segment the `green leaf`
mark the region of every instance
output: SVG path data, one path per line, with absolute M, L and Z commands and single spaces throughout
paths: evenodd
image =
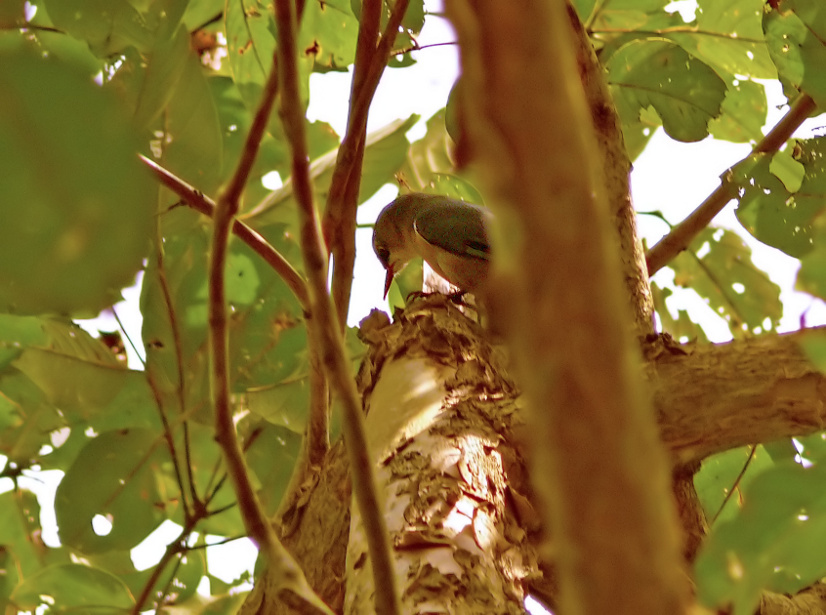
M 298 42 L 298 49 L 308 58 L 314 61 L 315 69 L 345 68 L 354 61 L 358 28 L 358 22 L 353 15 L 347 0 L 333 0 L 324 2 L 305 2 Z
M 154 37 L 153 32 L 155 24 L 147 23 L 145 17 L 129 2 L 122 0 L 117 1 L 101 0 L 46 0 L 45 4 L 55 26 L 76 38 L 86 41 L 93 53 L 102 58 L 118 54 L 132 45 L 145 52 L 151 47 Z
M 191 55 L 189 34 L 182 25 L 178 30 L 176 35 L 168 39 L 161 39 L 157 41 L 146 63 L 143 82 L 136 104 L 135 115 L 135 123 L 142 127 L 148 127 L 157 117 L 173 98 L 176 91 L 176 86 L 182 77 L 187 63 L 187 58 Z
M 52 609 L 55 605 L 62 611 L 105 613 L 119 613 L 126 612 L 134 606 L 134 600 L 121 580 L 105 571 L 80 564 L 62 564 L 47 568 L 28 578 L 19 585 L 12 594 L 12 600 L 19 609 L 33 611 L 44 605 Z
M 88 441 L 66 474 L 58 487 L 55 499 L 55 507 L 61 542 L 84 553 L 96 553 L 134 547 L 153 531 L 164 518 L 162 512 L 164 505 L 155 476 L 164 446 L 158 433 L 153 430 L 133 429 L 106 432 Z M 105 535 L 96 534 L 91 523 L 96 516 L 106 518 L 111 524 L 111 531 Z
M 757 79 L 771 79 L 777 76 L 765 42 L 762 27 L 764 0 L 728 0 L 724 3 L 717 0 L 699 0 L 696 22 L 686 26 L 684 33 L 678 29 L 666 30 L 663 34 L 684 48 L 688 53 L 714 68 L 721 74 L 735 74 Z
M 623 123 L 638 121 L 642 109 L 653 106 L 662 120 L 665 131 L 674 139 L 688 142 L 701 140 L 707 136 L 709 120 L 719 116 L 725 93 L 725 83 L 705 64 L 689 55 L 677 45 L 660 40 L 634 40 L 619 49 L 607 62 L 608 78 Z
M 826 498 L 823 494 L 823 486 L 826 482 L 826 469 L 817 467 L 807 468 L 792 463 L 779 464 L 756 477 L 746 490 L 743 508 L 737 518 L 715 528 L 701 551 L 695 566 L 698 582 L 698 594 L 702 603 L 710 607 L 732 604 L 734 615 L 743 615 L 754 612 L 762 591 L 769 590 L 792 594 L 826 574 L 826 565 L 819 549 L 812 547 L 826 541 Z
M 788 96 L 794 97 L 794 90 L 801 89 L 811 96 L 822 109 L 826 104 L 826 82 L 823 78 L 822 68 L 826 62 L 826 8 L 820 0 L 789 0 L 782 3 L 782 10 L 772 9 L 768 4 L 762 20 L 769 51 Z
M 20 488 L 0 494 L 0 550 L 8 559 L 4 568 L 7 584 L 6 591 L 0 590 L 0 598 L 9 596 L 11 590 L 20 580 L 28 578 L 47 565 L 68 561 L 68 554 L 65 550 L 48 548 L 42 541 L 41 536 L 43 529 L 40 523 L 41 509 L 34 493 Z
M 745 332 L 769 331 L 776 327 L 782 315 L 782 305 L 779 298 L 780 290 L 763 271 L 757 269 L 751 261 L 751 251 L 735 233 L 721 229 L 706 228 L 690 245 L 689 250 L 680 254 L 671 265 L 675 272 L 675 284 L 693 289 L 708 302 L 711 308 L 727 322 L 733 335 L 738 338 Z
M 276 45 L 273 33 L 275 29 L 273 13 L 268 5 L 258 0 L 237 0 L 226 4 L 225 19 L 228 59 L 234 82 L 248 106 L 256 108 L 267 77 L 272 67 L 272 60 Z
M 800 341 L 800 345 L 806 356 L 819 371 L 826 373 L 826 333 L 821 329 L 813 329 L 807 331 L 805 336 Z
M 743 501 L 743 492 L 756 476 L 775 464 L 762 446 L 758 446 L 750 461 L 751 447 L 741 447 L 711 456 L 703 461 L 701 469 L 694 477 L 695 488 L 709 522 L 722 523 L 736 517 Z M 728 496 L 734 487 L 738 491 L 734 495 Z M 720 509 L 725 501 L 725 508 Z
M 799 258 L 809 253 L 814 246 L 813 227 L 814 221 L 823 210 L 826 193 L 826 164 L 823 159 L 826 152 L 826 139 L 821 137 L 809 140 L 793 141 L 793 146 L 780 153 L 749 158 L 745 161 L 742 169 L 736 168 L 732 177 L 739 190 L 739 205 L 736 211 L 737 217 L 746 229 L 759 240 L 788 254 Z M 796 187 L 799 181 L 799 190 L 789 190 Z
M 44 446 L 50 445 L 50 433 L 65 426 L 65 420 L 54 405 L 48 402 L 43 392 L 23 374 L 15 370 L 0 377 L 0 452 L 21 467 L 28 467 L 40 453 Z
M 794 193 L 801 189 L 805 173 L 805 168 L 803 164 L 794 159 L 788 151 L 784 150 L 775 153 L 771 158 L 769 168 L 770 172 L 782 182 L 787 191 Z
M 662 324 L 662 330 L 672 336 L 679 341 L 694 341 L 707 342 L 708 339 L 701 325 L 692 320 L 687 310 L 677 310 L 677 317 L 673 317 L 665 302 L 674 293 L 669 289 L 660 287 L 656 282 L 652 282 L 651 289 L 656 312 Z
M 826 219 L 821 215 L 816 218 L 811 227 L 811 241 L 813 248 L 801 258 L 801 267 L 798 273 L 796 284 L 797 288 L 820 298 L 826 298 Z
M 762 84 L 729 76 L 727 80 L 729 84 L 722 106 L 722 114 L 710 122 L 709 131 L 714 138 L 738 143 L 755 142 L 762 138 L 762 127 L 766 124 L 767 110 L 767 104 L 765 90 Z
M 4 314 L 0 314 L 0 370 L 4 369 L 11 361 L 22 353 L 24 348 L 30 346 L 41 346 L 47 344 L 48 338 L 44 330 L 43 322 L 39 317 L 19 316 Z
M 418 116 L 414 115 L 404 120 L 398 120 L 368 135 L 366 140 L 364 162 L 358 202 L 363 203 L 384 185 L 394 180 L 394 175 L 404 162 L 409 144 L 405 134 L 418 120 Z M 292 183 L 288 180 L 282 188 L 274 191 L 263 201 L 242 217 L 245 221 L 258 229 L 274 223 L 286 223 L 293 228 L 296 223 L 296 206 L 292 196 Z M 317 204 L 326 202 L 333 171 L 339 151 L 333 150 L 313 161 L 310 172 Z
M 262 423 L 256 431 L 256 437 L 246 454 L 247 462 L 257 478 L 261 488 L 259 494 L 262 504 L 268 514 L 274 514 L 278 507 L 291 479 L 295 464 L 299 456 L 303 436 L 289 429 L 266 423 Z
M 121 288 L 131 283 L 146 253 L 153 212 L 151 204 L 156 189 L 150 176 L 141 169 L 135 153 L 139 150 L 137 138 L 115 97 L 60 63 L 26 53 L 0 59 L 0 77 L 5 89 L 0 101 L 0 183 L 5 188 L 0 213 L 0 310 L 21 313 L 75 313 L 94 314 L 117 300 Z

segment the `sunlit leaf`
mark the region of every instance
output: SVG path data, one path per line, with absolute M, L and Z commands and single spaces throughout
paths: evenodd
M 60 605 L 61 609 L 79 612 L 86 610 L 92 612 L 126 612 L 134 606 L 134 601 L 127 588 L 118 578 L 103 570 L 79 564 L 73 563 L 47 567 L 19 584 L 12 595 L 12 600 L 18 608 L 33 611 L 42 605 Z
M 782 10 L 772 9 L 769 5 L 764 13 L 763 24 L 769 51 L 788 95 L 793 97 L 795 89 L 801 89 L 811 96 L 822 109 L 826 104 L 826 82 L 822 77 L 822 68 L 826 62 L 826 8 L 820 0 L 791 0 L 782 3 Z
M 756 476 L 766 469 L 775 465 L 762 446 L 758 446 L 753 455 L 751 447 L 741 447 L 713 455 L 704 461 L 700 470 L 694 477 L 694 484 L 707 519 L 711 523 L 723 523 L 736 517 L 743 504 L 743 492 Z
M 802 257 L 813 249 L 813 223 L 826 204 L 826 165 L 823 157 L 826 150 L 826 141 L 822 137 L 808 140 L 796 141 L 783 152 L 746 160 L 743 171 L 736 169 L 733 178 L 740 191 L 739 204 L 736 213 L 743 226 L 758 239 L 795 257 Z M 799 181 L 799 189 L 794 191 L 788 189 L 795 187 Z M 782 160 L 783 164 L 776 163 L 775 158 Z
M 683 141 L 698 141 L 707 136 L 709 120 L 719 115 L 725 94 L 725 84 L 707 65 L 689 55 L 677 45 L 660 40 L 634 40 L 620 48 L 607 62 L 608 80 L 621 116 L 631 122 L 639 117 L 640 110 L 650 106 L 656 110 L 662 120 L 664 129 L 672 138 Z
M 160 436 L 151 430 L 134 429 L 107 432 L 89 440 L 58 486 L 55 498 L 55 507 L 61 542 L 82 552 L 93 553 L 135 547 L 163 520 L 163 503 L 155 477 L 160 453 L 164 450 Z M 94 517 L 105 518 L 111 525 L 110 531 L 103 535 L 97 534 L 93 528 Z
M 727 321 L 734 337 L 740 336 L 745 332 L 769 331 L 775 327 L 782 315 L 782 305 L 779 298 L 780 289 L 769 278 L 766 273 L 758 269 L 751 261 L 751 251 L 735 233 L 721 229 L 708 229 L 700 233 L 690 246 L 689 250 L 680 254 L 670 265 L 675 271 L 675 284 L 691 288 L 704 298 L 715 312 Z
M 669 288 L 661 288 L 656 282 L 652 282 L 651 290 L 655 309 L 662 325 L 662 331 L 672 336 L 679 341 L 709 341 L 701 326 L 691 318 L 687 310 L 677 310 L 677 317 L 672 316 L 666 304 L 666 300 L 673 294 Z
M 770 468 L 755 478 L 745 491 L 743 509 L 735 520 L 722 524 L 711 534 L 698 557 L 695 568 L 698 578 L 699 598 L 705 606 L 732 605 L 734 615 L 753 613 L 764 588 L 791 595 L 826 574 L 826 565 L 818 547 L 826 538 L 826 500 L 822 487 L 826 481 L 826 471 L 821 467 L 804 468 L 792 462 Z
M 131 283 L 147 251 L 155 188 L 149 175 L 142 170 L 135 155 L 139 148 L 135 133 L 116 99 L 84 77 L 53 61 L 25 53 L 0 59 L 0 79 L 5 87 L 0 102 L 0 183 L 5 188 L 0 208 L 0 309 L 20 313 L 94 313 L 116 301 L 120 288 Z M 76 155 L 83 147 L 83 156 Z
M 764 41 L 761 21 L 765 4 L 764 0 L 729 0 L 722 2 L 715 0 L 700 0 L 695 23 L 689 24 L 682 31 L 678 28 L 667 30 L 663 34 L 680 45 L 691 54 L 724 74 L 734 74 L 760 79 L 776 78 L 776 72 Z
M 730 77 L 731 81 L 722 105 L 722 115 L 710 121 L 709 130 L 713 138 L 736 142 L 755 142 L 762 138 L 762 128 L 766 122 L 767 110 L 767 105 L 764 87 L 756 82 Z

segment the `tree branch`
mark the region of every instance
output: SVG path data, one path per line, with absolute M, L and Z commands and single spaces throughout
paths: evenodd
M 325 370 L 341 397 L 344 414 L 343 428 L 352 476 L 355 497 L 366 528 L 376 594 L 376 612 L 385 615 L 398 613 L 398 601 L 390 555 L 390 545 L 375 486 L 374 471 L 364 431 L 361 401 L 353 379 L 341 329 L 327 286 L 327 252 L 321 238 L 320 227 L 314 204 L 310 178 L 303 109 L 300 104 L 295 33 L 296 25 L 291 0 L 276 0 L 276 18 L 281 84 L 280 113 L 292 153 L 292 175 L 299 216 L 301 244 L 308 280 L 312 319 L 311 335 L 317 336 Z
M 653 398 L 664 443 L 679 463 L 689 463 L 732 448 L 812 433 L 826 429 L 826 412 L 822 401 L 826 396 L 826 377 L 811 364 L 799 347 L 801 341 L 819 330 L 812 329 L 778 336 L 768 336 L 716 345 L 704 344 L 671 347 L 659 345 L 650 378 Z
M 239 200 L 256 157 L 278 90 L 277 56 L 274 56 L 272 69 L 266 83 L 260 104 L 245 142 L 240 161 L 230 182 L 219 198 L 213 215 L 214 224 L 208 275 L 209 295 L 209 333 L 212 375 L 211 380 L 212 395 L 215 408 L 215 438 L 222 450 L 228 474 L 236 494 L 240 512 L 248 534 L 263 553 L 268 566 L 276 571 L 280 589 L 291 591 L 322 612 L 333 614 L 310 588 L 301 570 L 277 538 L 253 487 L 234 425 L 230 399 L 229 355 L 225 276 L 230 231 L 239 207 Z
M 369 0 L 363 4 L 353 81 L 347 131 L 339 149 L 328 196 L 323 224 L 324 234 L 328 249 L 333 255 L 334 267 L 332 287 L 332 294 L 341 328 L 345 326 L 350 297 L 355 259 L 355 240 L 356 216 L 369 108 L 385 67 L 402 20 L 410 0 L 397 0 L 377 45 L 381 1 Z
M 232 224 L 232 231 L 237 236 L 262 258 L 284 281 L 296 297 L 305 312 L 309 309 L 309 305 L 305 281 L 301 276 L 283 256 L 256 231 L 236 218 Z M 201 192 L 145 156 L 139 155 L 140 159 L 153 173 L 162 184 L 177 194 L 191 208 L 209 217 L 214 217 L 216 204 Z
M 574 52 L 574 42 L 565 2 L 454 0 L 446 5 L 458 34 L 462 55 L 466 149 L 485 182 L 498 224 L 493 253 L 509 256 L 494 261 L 491 316 L 505 331 L 525 395 L 533 447 L 530 451 L 531 473 L 542 503 L 543 526 L 553 536 L 560 582 L 560 611 L 567 613 L 684 613 L 688 602 L 688 582 L 684 575 L 667 458 L 658 437 L 652 411 L 644 395 L 631 327 L 631 314 L 621 283 L 618 253 L 610 225 L 614 213 L 606 200 L 600 158 Z
M 737 193 L 737 187 L 732 182 L 732 168 L 723 173 L 720 186 L 693 212 L 675 227 L 647 252 L 646 258 L 649 276 L 652 276 L 685 249 L 698 234 L 710 224 L 713 219 Z M 788 112 L 753 149 L 751 155 L 775 152 L 790 138 L 794 132 L 817 107 L 809 95 L 802 93 L 791 106 Z

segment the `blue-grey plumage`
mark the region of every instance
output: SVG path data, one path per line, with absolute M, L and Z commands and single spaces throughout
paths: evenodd
M 378 258 L 387 271 L 385 297 L 394 277 L 413 257 L 420 256 L 441 276 L 461 290 L 476 293 L 482 290 L 487 279 L 490 249 L 486 227 L 491 217 L 487 210 L 479 206 L 443 196 L 414 193 L 401 196 L 384 208 L 379 215 L 374 228 L 373 245 Z

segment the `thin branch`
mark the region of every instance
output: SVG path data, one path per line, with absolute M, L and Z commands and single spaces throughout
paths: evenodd
M 731 498 L 736 491 L 755 456 L 757 448 L 756 445 L 750 445 L 750 451 L 747 459 L 731 487 L 727 493 L 711 521 L 711 526 L 715 523 Z
M 236 219 L 233 223 L 232 232 L 261 257 L 284 281 L 296 297 L 304 311 L 308 311 L 309 305 L 305 280 L 301 276 L 283 256 L 256 231 L 246 224 Z M 191 208 L 209 217 L 214 217 L 216 204 L 201 192 L 145 156 L 138 155 L 142 162 L 147 165 L 161 183 L 174 192 Z
M 165 305 L 173 340 L 178 379 L 177 390 L 179 409 L 179 417 L 184 417 L 186 410 L 185 378 L 183 371 L 183 360 L 182 347 L 175 309 L 166 276 L 164 261 L 164 252 L 161 237 L 160 224 L 156 222 L 157 270 L 158 282 Z M 180 466 L 173 429 L 167 417 L 160 391 L 155 389 L 154 380 L 150 377 L 150 384 L 153 388 L 164 431 L 164 436 L 166 440 L 180 490 L 185 517 L 190 517 L 190 506 L 196 506 L 198 499 L 194 483 L 188 452 L 189 437 L 188 430 L 184 430 L 184 440 L 187 463 L 187 472 L 189 492 L 193 502 L 188 501 L 186 497 L 186 486 Z M 185 428 L 187 421 L 182 421 Z
M 434 43 L 423 45 L 419 45 L 415 40 L 413 45 L 404 48 L 392 50 L 390 55 L 401 55 L 415 51 L 419 51 L 430 48 L 446 46 L 457 46 L 459 42 L 453 41 Z
M 360 28 L 353 82 L 347 132 L 339 150 L 328 196 L 323 224 L 325 239 L 334 260 L 332 293 L 340 325 L 344 329 L 349 305 L 355 259 L 355 226 L 369 108 L 391 52 L 397 34 L 410 0 L 397 0 L 377 45 L 380 1 L 364 2 L 362 11 L 363 21 Z
M 247 533 L 262 551 L 266 562 L 274 572 L 281 589 L 288 589 L 321 611 L 331 613 L 309 586 L 301 570 L 277 538 L 253 487 L 234 425 L 231 405 L 228 325 L 225 274 L 230 233 L 239 205 L 239 198 L 246 184 L 276 98 L 279 79 L 277 56 L 273 57 L 273 65 L 264 88 L 263 96 L 244 145 L 241 158 L 230 182 L 219 198 L 215 209 L 208 277 L 209 295 L 209 333 L 212 375 L 211 385 L 215 414 L 215 438 L 222 450 L 228 473 L 232 483 Z
M 732 178 L 732 168 L 722 175 L 721 184 L 700 206 L 649 250 L 646 256 L 649 276 L 653 276 L 658 270 L 665 266 L 682 251 L 686 249 L 691 242 L 737 194 L 737 187 Z M 817 107 L 809 95 L 801 94 L 792 105 L 788 112 L 754 148 L 751 155 L 775 152 L 791 137 L 794 132 Z
M 376 593 L 376 612 L 382 615 L 399 613 L 394 571 L 391 560 L 389 541 L 375 486 L 374 468 L 364 431 L 362 406 L 351 371 L 343 336 L 332 300 L 327 290 L 327 264 L 326 249 L 321 239 L 320 226 L 313 200 L 305 131 L 305 118 L 299 95 L 299 76 L 296 62 L 297 52 L 295 36 L 296 25 L 292 2 L 288 0 L 276 0 L 276 13 L 282 94 L 280 99 L 282 122 L 292 150 L 292 174 L 300 224 L 301 246 L 308 278 L 312 316 L 310 334 L 317 337 L 324 367 L 342 399 L 344 417 L 343 428 L 352 476 L 354 495 L 365 527 Z

